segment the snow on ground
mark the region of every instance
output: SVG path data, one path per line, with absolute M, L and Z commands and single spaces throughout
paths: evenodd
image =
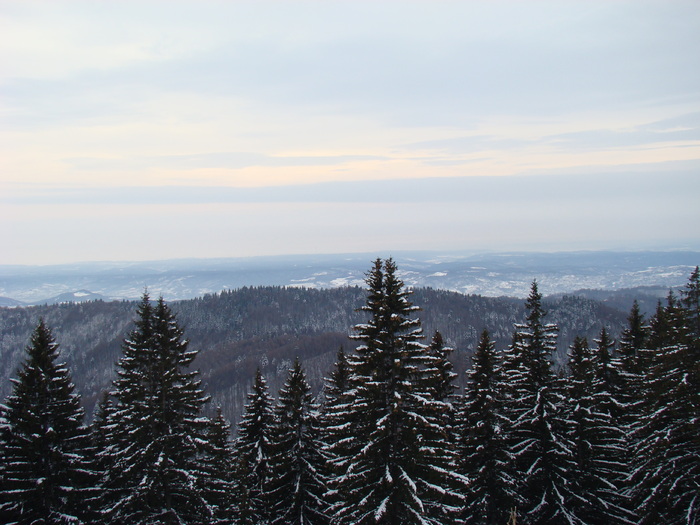
M 93 263 L 61 267 L 0 267 L 0 296 L 26 302 L 37 302 L 68 293 L 76 293 L 75 297 L 80 298 L 91 292 L 113 299 L 134 299 L 140 297 L 146 288 L 153 297 L 162 296 L 167 300 L 185 299 L 242 287 L 267 285 L 322 288 L 349 286 L 365 286 L 365 275 L 377 255 L 366 254 L 354 256 L 305 256 L 219 260 L 165 261 L 145 263 Z M 592 252 L 568 253 L 550 254 L 427 255 L 413 254 L 409 257 L 395 257 L 401 279 L 410 287 L 425 286 L 479 295 L 526 297 L 535 278 L 543 294 L 568 293 L 582 289 L 614 290 L 642 286 L 675 287 L 684 285 L 693 268 L 700 263 L 700 252 Z

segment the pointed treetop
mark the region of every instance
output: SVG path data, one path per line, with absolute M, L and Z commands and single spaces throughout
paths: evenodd
M 539 323 L 546 313 L 542 308 L 542 295 L 539 291 L 537 281 L 533 280 L 531 287 L 530 293 L 526 301 L 526 307 L 528 311 L 528 315 L 527 320 L 533 323 Z

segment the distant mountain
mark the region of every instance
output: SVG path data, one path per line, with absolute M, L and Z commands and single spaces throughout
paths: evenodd
M 51 305 L 56 304 L 77 303 L 100 300 L 101 301 L 108 300 L 110 299 L 100 294 L 94 293 L 87 290 L 81 290 L 74 292 L 69 292 L 63 293 L 51 298 L 30 303 L 32 305 Z
M 0 297 L 0 307 L 12 307 L 23 306 L 27 304 L 13 299 L 5 297 Z
M 308 255 L 227 259 L 198 259 L 140 262 L 109 262 L 54 266 L 0 266 L 0 295 L 25 303 L 42 304 L 54 301 L 62 294 L 83 290 L 111 299 L 137 299 L 147 287 L 153 296 L 161 295 L 167 300 L 187 299 L 245 286 L 271 286 L 303 287 L 319 289 L 364 285 L 364 274 L 377 256 L 385 257 L 392 254 L 346 254 L 342 255 Z M 398 264 L 400 277 L 411 287 L 427 287 L 488 296 L 526 297 L 532 280 L 536 278 L 544 295 L 571 293 L 583 289 L 614 290 L 653 286 L 667 290 L 684 284 L 693 268 L 700 263 L 700 252 L 586 252 L 471 254 L 466 253 L 404 252 L 393 255 Z

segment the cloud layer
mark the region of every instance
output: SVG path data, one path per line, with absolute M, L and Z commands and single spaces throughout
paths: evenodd
M 237 255 L 201 241 L 210 221 L 244 221 L 252 235 L 239 238 L 236 246 L 250 254 L 342 250 L 341 241 L 365 251 L 374 245 L 409 244 L 413 248 L 518 243 L 534 247 L 568 244 L 566 233 L 547 227 L 550 237 L 537 232 L 545 222 L 544 209 L 579 233 L 568 235 L 573 247 L 591 248 L 626 243 L 645 245 L 628 218 L 687 201 L 696 193 L 700 155 L 700 11 L 694 1 L 490 2 L 355 2 L 183 1 L 65 2 L 60 0 L 0 3 L 0 200 L 3 204 L 0 243 L 11 248 L 0 263 L 105 258 L 106 250 L 84 240 L 102 225 L 105 245 L 114 244 L 129 259 L 132 216 L 186 231 L 177 239 L 192 246 L 190 255 Z M 662 225 L 646 244 L 665 244 L 664 231 L 679 244 L 700 242 L 685 221 L 698 222 L 698 211 L 675 212 L 660 217 Z M 396 229 L 379 229 L 364 246 L 358 231 L 333 214 L 357 209 L 374 219 L 406 228 L 416 238 L 398 242 Z M 609 227 L 593 230 L 577 223 L 589 210 L 605 210 Z M 142 248 L 147 259 L 171 248 L 154 242 Z M 56 244 L 50 254 L 34 248 L 29 240 Z M 299 234 L 275 235 L 275 229 L 293 225 Z M 524 230 L 515 237 L 508 231 L 515 221 Z M 536 203 L 536 212 L 519 206 L 528 199 Z M 53 241 L 59 238 L 72 249 L 63 249 Z

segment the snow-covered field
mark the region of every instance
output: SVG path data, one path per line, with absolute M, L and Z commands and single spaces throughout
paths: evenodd
M 346 254 L 223 259 L 201 259 L 143 262 L 109 262 L 54 266 L 0 266 L 0 299 L 0 305 L 13 305 L 10 299 L 24 303 L 89 300 L 101 297 L 107 299 L 137 299 L 147 287 L 152 296 L 161 295 L 167 300 L 185 299 L 245 286 L 279 285 L 318 288 L 364 285 L 364 275 L 376 257 L 387 257 L 392 254 Z M 558 253 L 442 254 L 422 252 L 394 254 L 400 276 L 408 286 L 451 290 L 467 294 L 526 297 L 533 279 L 537 279 L 543 294 L 567 293 L 582 289 L 614 290 L 644 286 L 667 288 L 683 285 L 694 267 L 700 263 L 700 252 L 562 252 Z

